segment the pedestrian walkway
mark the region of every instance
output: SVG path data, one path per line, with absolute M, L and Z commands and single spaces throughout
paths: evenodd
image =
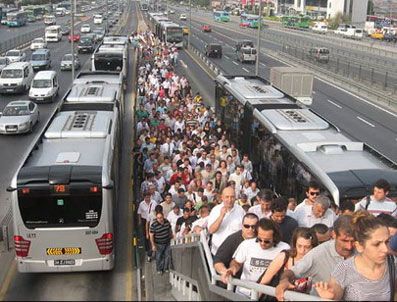
M 145 263 L 145 268 L 144 272 L 145 280 L 145 289 L 146 301 L 176 301 L 173 296 L 171 290 L 172 288 L 169 279 L 169 273 L 165 273 L 161 275 L 156 273 L 156 267 L 155 260 L 149 263 Z

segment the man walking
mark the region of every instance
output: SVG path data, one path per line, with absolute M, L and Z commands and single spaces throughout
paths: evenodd
M 156 269 L 158 274 L 162 274 L 164 271 L 167 272 L 169 271 L 170 261 L 170 242 L 173 236 L 170 222 L 164 218 L 164 215 L 161 211 L 156 214 L 156 220 L 151 224 L 150 229 L 150 238 L 152 249 L 156 254 Z

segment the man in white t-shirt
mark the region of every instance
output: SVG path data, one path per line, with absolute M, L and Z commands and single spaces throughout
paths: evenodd
M 301 203 L 297 205 L 294 212 L 289 212 L 289 215 L 296 219 L 299 215 L 305 215 L 310 212 L 313 205 L 316 199 L 320 194 L 320 186 L 317 182 L 311 181 L 308 186 L 306 190 L 306 199 L 304 199 Z
M 171 212 L 167 215 L 167 219 L 171 224 L 172 230 L 175 236 L 175 231 L 176 223 L 178 219 L 178 218 L 182 216 L 182 212 L 179 207 L 178 205 L 174 205 L 174 206 Z
M 397 217 L 397 207 L 396 203 L 389 198 L 387 196 L 390 190 L 390 185 L 388 181 L 384 179 L 380 179 L 374 184 L 373 191 L 373 195 L 365 197 L 359 202 L 355 206 L 355 211 L 362 210 L 366 210 L 372 214 L 376 216 L 382 213 L 388 214 Z
M 257 282 L 259 278 L 269 265 L 282 250 L 290 249 L 290 247 L 287 243 L 280 241 L 281 235 L 278 227 L 274 221 L 270 219 L 263 218 L 259 220 L 257 230 L 257 238 L 249 239 L 246 240 L 241 243 L 234 254 L 229 268 L 225 274 L 225 278 L 236 275 L 243 265 L 243 271 L 240 279 L 255 282 Z M 236 292 L 249 296 L 250 296 L 250 290 L 242 287 L 237 287 Z
M 316 199 L 310 211 L 304 212 L 300 210 L 299 215 L 294 215 L 300 227 L 306 227 L 310 228 L 316 224 L 323 224 L 330 228 L 333 226 L 335 219 L 336 221 L 336 216 L 334 212 L 330 208 L 331 201 L 328 197 L 324 195 L 319 195 Z
M 211 251 L 214 256 L 218 248 L 228 236 L 237 231 L 242 229 L 242 219 L 245 214 L 245 212 L 242 207 L 235 203 L 235 190 L 231 187 L 225 187 L 221 195 L 222 203 L 214 207 L 211 212 L 208 219 L 208 230 L 211 235 L 212 233 L 212 240 Z

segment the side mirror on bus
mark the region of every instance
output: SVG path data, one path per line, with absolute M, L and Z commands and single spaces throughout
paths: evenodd
M 102 187 L 105 189 L 109 190 L 114 189 L 114 181 L 111 180 L 108 185 Z
M 11 186 L 7 187 L 6 191 L 8 192 L 12 192 L 18 189 L 16 188 L 12 188 L 14 187 Z

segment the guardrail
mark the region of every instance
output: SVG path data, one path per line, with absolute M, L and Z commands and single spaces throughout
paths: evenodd
M 6 214 L 0 223 L 0 253 L 7 252 L 11 251 L 11 245 L 12 239 L 11 241 L 12 233 L 12 209 L 10 205 L 9 207 Z
M 2 56 L 9 50 L 17 48 L 22 48 L 28 45 L 33 39 L 44 36 L 44 28 L 39 28 L 41 29 L 36 29 L 29 32 L 25 33 L 24 34 L 15 36 L 12 38 L 2 42 L 0 42 L 0 52 Z
M 205 232 L 201 232 L 200 235 L 192 234 L 185 237 L 174 240 L 171 243 L 171 252 L 177 252 L 177 248 L 182 248 L 186 247 L 187 250 L 180 253 L 177 255 L 184 258 L 185 254 L 187 258 L 198 255 L 196 254 L 198 253 L 192 254 L 187 249 L 198 248 L 200 251 L 200 255 L 205 259 L 195 259 L 195 268 L 199 270 L 198 266 L 202 265 L 206 273 L 209 284 L 207 284 L 208 288 L 217 295 L 223 297 L 223 299 L 239 301 L 242 300 L 257 300 L 262 293 L 269 296 L 275 297 L 275 288 L 270 286 L 259 284 L 251 281 L 236 279 L 238 278 L 230 278 L 226 289 L 218 285 L 221 280 L 220 276 L 216 272 L 213 266 L 213 261 Z M 284 295 L 286 300 L 295 301 L 328 301 L 325 299 L 321 299 L 320 297 L 301 293 L 293 291 L 286 291 Z M 186 280 L 198 287 L 198 294 L 202 297 L 203 295 L 200 280 L 192 280 L 192 278 L 181 272 L 177 272 L 177 268 L 171 271 L 172 277 L 170 281 L 175 290 L 175 276 L 179 277 L 182 283 Z M 250 298 L 234 292 L 235 286 L 243 287 L 251 291 Z M 189 288 L 185 286 L 179 285 L 178 291 L 185 291 Z M 192 275 L 201 276 L 200 272 L 190 272 Z M 204 278 L 200 278 L 202 282 Z M 182 261 L 182 263 L 187 261 Z

